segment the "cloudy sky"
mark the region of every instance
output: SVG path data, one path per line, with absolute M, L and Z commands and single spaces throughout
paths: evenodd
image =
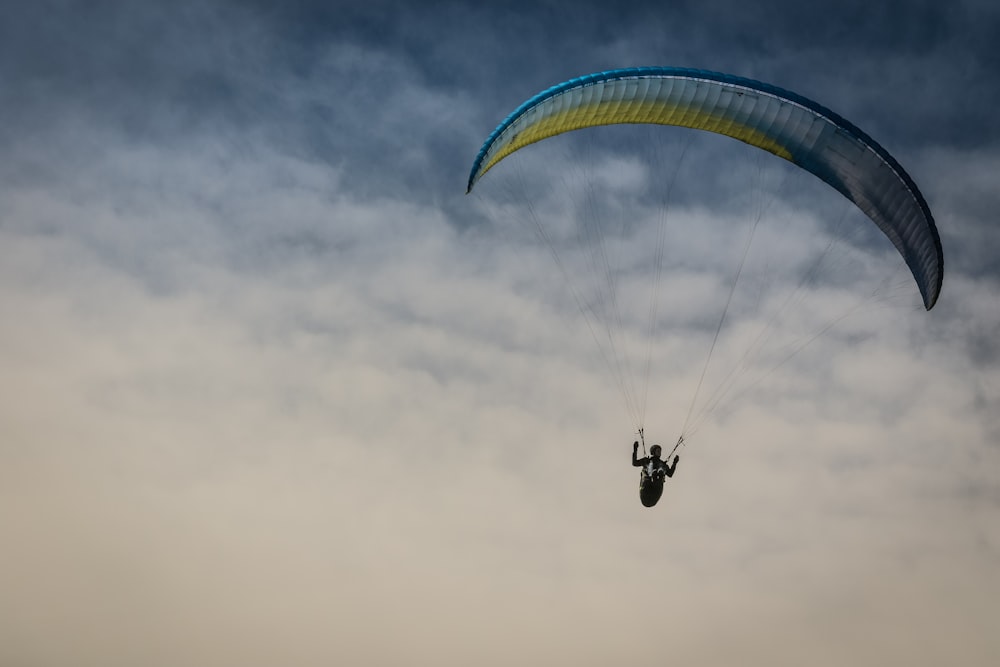
M 808 3 L 711 0 L 642 3 L 530 2 L 7 2 L 0 36 L 0 664 L 29 666 L 508 665 L 996 665 L 1000 659 L 1000 333 L 999 189 L 1000 11 L 993 1 Z M 466 196 L 468 169 L 487 134 L 520 102 L 554 83 L 596 70 L 641 65 L 690 66 L 756 78 L 812 98 L 852 120 L 889 150 L 917 181 L 937 219 L 947 270 L 939 305 L 926 313 L 908 273 L 886 240 L 831 189 L 776 159 L 715 135 L 631 128 L 532 147 L 504 162 Z M 648 441 L 671 445 L 689 422 L 678 470 L 655 509 L 641 507 L 629 454 L 637 426 L 605 357 L 628 353 Z M 581 221 L 607 213 L 628 221 L 608 242 L 615 269 L 618 347 L 608 346 L 589 308 L 601 302 Z M 714 350 L 712 339 L 745 247 L 748 257 Z M 662 233 L 663 260 L 650 262 Z

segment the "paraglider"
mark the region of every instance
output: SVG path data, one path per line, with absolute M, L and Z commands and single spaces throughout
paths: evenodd
M 650 448 L 649 455 L 641 458 L 637 456 L 640 441 L 634 441 L 632 453 L 632 466 L 641 468 L 640 479 L 640 500 L 644 507 L 652 507 L 658 502 L 663 492 L 665 479 L 673 477 L 679 460 L 679 455 L 674 455 L 673 461 L 669 463 L 661 459 L 662 449 L 657 443 Z
M 910 271 L 926 310 L 932 310 L 941 292 L 944 272 L 941 240 L 928 204 L 911 177 L 886 149 L 851 122 L 827 108 L 799 94 L 755 80 L 712 71 L 671 67 L 641 67 L 605 71 L 571 79 L 534 95 L 509 114 L 486 139 L 474 161 L 466 185 L 470 193 L 483 176 L 505 158 L 526 146 L 568 132 L 605 125 L 630 124 L 666 125 L 702 130 L 730 137 L 777 156 L 816 176 L 850 201 L 872 221 L 896 249 Z M 638 440 L 633 448 L 633 465 L 643 468 L 640 496 L 644 506 L 654 506 L 662 493 L 664 479 L 674 475 L 678 456 L 669 464 L 660 459 L 657 452 L 648 457 L 636 458 Z M 682 447 L 686 433 L 683 429 L 677 445 Z M 644 429 L 639 416 L 639 434 Z

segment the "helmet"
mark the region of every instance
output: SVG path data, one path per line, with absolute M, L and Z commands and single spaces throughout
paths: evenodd
M 654 457 L 659 458 L 662 452 L 661 446 L 655 443 L 650 449 L 650 455 Z

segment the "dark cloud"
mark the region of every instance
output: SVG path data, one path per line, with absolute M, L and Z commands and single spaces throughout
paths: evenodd
M 348 177 L 360 193 L 403 191 L 408 198 L 448 197 L 461 190 L 461 177 L 482 139 L 505 114 L 530 95 L 565 78 L 605 68 L 645 64 L 667 64 L 715 69 L 754 77 L 799 91 L 849 116 L 895 151 L 930 143 L 969 145 L 995 142 L 997 133 L 989 111 L 998 94 L 992 75 L 996 57 L 991 39 L 1000 23 L 997 13 L 972 4 L 944 5 L 929 2 L 837 3 L 825 7 L 788 2 L 721 2 L 629 3 L 615 9 L 601 2 L 565 3 L 372 2 L 208 3 L 43 2 L 19 5 L 0 31 L 5 136 L 43 131 L 69 114 L 86 114 L 136 139 L 169 142 L 175 136 L 228 130 L 234 141 L 273 141 L 291 151 L 350 166 Z M 410 95 L 415 88 L 442 101 L 436 109 L 413 107 Z M 961 123 L 952 109 L 963 99 Z M 376 120 L 396 119 L 388 129 Z
M 1000 13 L 988 3 L 854 2 L 804 5 L 792 2 L 631 2 L 615 8 L 599 2 L 518 2 L 475 5 L 463 2 L 268 2 L 83 3 L 51 1 L 18 5 L 0 28 L 0 143 L 7 155 L 0 172 L 8 184 L 87 182 L 91 167 L 121 144 L 192 149 L 214 145 L 221 164 L 256 160 L 272 151 L 335 171 L 338 186 L 360 200 L 392 199 L 437 207 L 457 229 L 475 228 L 483 218 L 463 192 L 469 166 L 485 135 L 525 98 L 565 78 L 604 68 L 643 64 L 669 64 L 716 69 L 754 77 L 801 92 L 852 119 L 892 151 L 926 192 L 942 229 L 949 269 L 987 277 L 993 273 L 993 192 L 973 170 L 990 170 L 989 160 L 963 168 L 960 151 L 988 151 L 997 139 L 992 113 L 999 95 L 992 38 L 1000 24 Z M 671 193 L 671 203 L 682 206 L 713 200 L 735 174 L 754 170 L 742 147 L 715 136 L 683 139 L 664 131 L 664 153 L 681 153 L 690 177 Z M 648 134 L 597 134 L 588 142 L 589 156 L 613 155 L 624 147 L 648 146 Z M 792 180 L 780 194 L 794 202 L 827 195 L 813 186 L 797 187 L 784 164 L 757 167 L 772 181 Z M 273 241 L 287 249 L 338 247 L 315 230 Z M 246 171 L 221 169 L 205 177 L 231 179 Z M 169 189 L 171 185 L 135 182 L 135 188 Z M 837 208 L 826 223 L 834 225 L 841 215 Z

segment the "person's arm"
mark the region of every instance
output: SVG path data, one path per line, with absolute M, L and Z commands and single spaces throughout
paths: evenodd
M 645 456 L 642 460 L 637 458 L 637 452 L 639 444 L 636 440 L 633 445 L 632 458 L 632 465 L 636 467 L 642 467 L 645 462 Z
M 672 477 L 676 470 L 677 464 L 679 460 L 679 455 L 675 455 L 672 465 L 670 464 L 665 464 L 664 466 L 665 472 L 667 477 Z

